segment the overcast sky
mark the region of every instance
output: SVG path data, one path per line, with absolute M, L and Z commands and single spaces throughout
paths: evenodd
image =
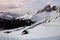
M 30 12 L 28 11 L 32 12 L 40 9 L 40 8 L 45 6 L 49 4 L 55 4 L 56 2 L 56 4 L 60 3 L 60 0 L 0 0 L 0 10 L 6 11 L 4 10 L 8 9 L 9 11 L 13 11 L 11 10 L 16 11 L 27 11 Z
M 0 9 L 4 9 L 8 8 L 9 9 L 17 8 L 27 4 L 33 2 L 35 0 L 0 0 Z

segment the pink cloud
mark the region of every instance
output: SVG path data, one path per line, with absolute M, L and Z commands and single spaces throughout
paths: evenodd
M 18 8 L 25 5 L 34 1 L 35 0 L 0 0 L 0 9 L 11 9 Z

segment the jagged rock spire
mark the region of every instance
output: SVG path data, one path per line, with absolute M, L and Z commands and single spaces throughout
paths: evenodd
M 57 10 L 57 6 L 56 8 L 55 4 L 52 8 L 51 5 L 48 5 L 46 6 L 41 10 L 38 11 L 37 14 L 45 11 L 48 12 L 54 11 Z

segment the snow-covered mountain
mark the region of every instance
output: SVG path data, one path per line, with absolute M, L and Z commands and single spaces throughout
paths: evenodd
M 10 38 L 12 37 L 12 38 L 18 38 L 18 40 L 22 39 L 23 38 L 23 40 L 25 39 L 34 39 L 34 38 L 39 40 L 39 38 L 55 37 L 56 38 L 57 36 L 60 36 L 60 31 L 59 30 L 60 30 L 60 27 L 59 26 L 60 26 L 60 24 L 59 25 L 57 23 L 60 23 L 60 21 L 58 22 L 57 21 L 60 20 L 59 18 L 60 18 L 59 16 L 60 16 L 60 12 L 59 12 L 60 11 L 59 8 L 57 10 L 54 11 L 51 11 L 51 12 L 46 12 L 46 11 L 40 12 L 38 14 L 33 14 L 33 15 L 31 15 L 31 18 L 30 18 L 32 21 L 36 21 L 36 23 L 30 26 L 29 26 L 27 28 L 24 28 L 24 29 L 20 30 L 20 28 L 17 28 L 15 29 L 14 30 L 12 29 L 12 30 L 5 30 L 0 32 L 0 35 L 1 37 L 6 37 L 6 38 L 9 37 Z M 13 18 L 13 17 L 16 18 L 17 17 L 18 20 L 20 18 L 20 15 L 17 15 L 17 14 L 10 14 L 10 13 L 7 13 L 7 14 L 1 14 L 1 15 L 3 18 Z M 22 31 L 26 30 L 29 31 L 29 34 L 26 34 L 26 35 L 21 35 L 22 34 Z M 10 31 L 11 33 L 3 33 L 7 31 Z M 28 18 L 28 16 L 24 16 L 24 18 Z M 16 29 L 19 29 L 18 31 L 15 31 Z M 60 37 L 58 38 L 58 40 L 60 39 Z M 41 39 L 41 40 L 45 40 L 45 39 Z M 36 27 L 36 24 L 38 24 Z M 56 25 L 56 26 L 53 26 L 53 25 Z M 47 40 L 50 40 L 49 38 Z M 32 27 L 34 26 L 35 28 Z M 23 18 L 23 15 L 22 18 Z M 27 15 L 29 15 L 27 14 Z M 54 22 L 54 24 L 53 23 Z M 56 24 L 55 23 L 56 22 Z M 49 26 L 51 26 L 49 27 Z M 29 16 L 30 17 L 30 16 Z M 40 24 L 39 24 L 40 23 Z M 51 24 L 52 24 L 52 25 Z M 35 25 L 35 26 L 34 25 Z M 12 32 L 11 31 L 12 31 Z M 55 37 L 56 36 L 56 37 Z M 7 39 L 8 40 L 8 39 Z M 56 39 L 55 40 L 56 40 Z
M 23 16 L 23 14 L 19 14 L 8 12 L 4 12 L 0 13 L 0 18 L 7 19 L 11 19 L 15 18 L 15 19 L 20 16 Z

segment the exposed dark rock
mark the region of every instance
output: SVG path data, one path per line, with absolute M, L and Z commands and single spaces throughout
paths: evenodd
M 45 6 L 42 10 L 40 10 L 36 13 L 38 14 L 45 11 L 48 12 L 54 11 L 58 9 L 57 8 L 55 5 L 52 7 L 49 5 Z
M 11 33 L 11 31 L 5 31 L 7 32 L 3 32 L 6 33 Z
M 57 10 L 56 6 L 54 5 L 52 8 L 53 11 Z
M 44 9 L 45 11 L 49 12 L 53 11 L 52 10 L 50 5 L 47 5 Z
M 45 11 L 47 12 L 51 12 L 52 10 L 51 6 L 49 5 L 46 6 L 41 10 L 38 11 L 37 14 Z
M 7 30 L 16 28 L 20 27 L 24 27 L 29 26 L 33 24 L 35 23 L 29 19 L 24 20 L 22 19 L 11 19 L 13 20 L 4 19 L 0 18 L 0 29 Z
M 38 14 L 45 11 L 44 9 L 37 11 L 37 15 Z
M 24 30 L 22 33 L 22 35 L 27 34 L 28 34 L 28 31 Z
M 58 18 L 57 16 L 56 19 Z
M 51 20 L 47 21 L 50 22 L 50 21 Z

